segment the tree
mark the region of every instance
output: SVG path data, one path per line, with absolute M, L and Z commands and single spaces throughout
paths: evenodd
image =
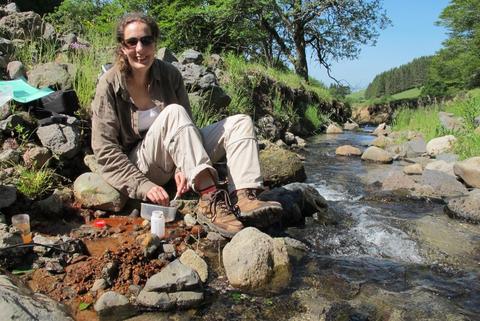
M 438 24 L 445 27 L 449 30 L 449 38 L 443 43 L 444 47 L 438 52 L 433 60 L 429 70 L 428 85 L 424 87 L 422 94 L 426 95 L 441 96 L 447 96 L 452 95 L 459 90 L 472 88 L 480 86 L 480 57 L 478 53 L 480 52 L 480 0 L 452 0 L 450 4 L 443 10 L 439 18 Z
M 202 50 L 208 43 L 213 51 L 220 49 L 242 52 L 251 57 L 262 55 L 265 61 L 272 64 L 279 60 L 290 62 L 298 75 L 308 80 L 307 48 L 311 48 L 317 61 L 326 68 L 330 75 L 330 61 L 345 58 L 352 59 L 358 56 L 361 45 L 374 44 L 378 36 L 378 31 L 388 25 L 389 21 L 382 8 L 380 0 L 260 0 L 256 1 L 238 0 L 210 0 L 204 1 L 196 0 L 178 1 L 157 1 L 154 11 L 173 46 L 186 45 Z
M 324 66 L 330 76 L 331 61 L 345 58 L 350 59 L 356 58 L 360 52 L 360 46 L 370 44 L 374 45 L 378 36 L 378 30 L 386 27 L 390 22 L 382 8 L 381 0 L 273 0 L 267 1 L 263 11 L 259 13 L 259 24 L 274 40 L 280 53 L 293 65 L 296 73 L 308 81 L 307 48 L 311 48 L 318 63 Z

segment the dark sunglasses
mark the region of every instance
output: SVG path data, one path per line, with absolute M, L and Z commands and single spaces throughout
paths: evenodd
M 143 46 L 148 46 L 152 44 L 155 40 L 153 36 L 149 35 L 150 36 L 144 36 L 140 38 L 138 38 L 134 37 L 123 40 L 122 43 L 125 47 L 129 48 L 133 48 L 137 45 L 139 41 L 141 42 Z

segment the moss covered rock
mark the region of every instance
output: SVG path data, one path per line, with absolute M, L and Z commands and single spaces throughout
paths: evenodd
M 280 186 L 292 182 L 301 182 L 305 180 L 306 176 L 303 164 L 297 155 L 291 151 L 280 148 L 270 144 L 265 150 L 260 151 L 260 163 L 265 185 L 272 187 Z

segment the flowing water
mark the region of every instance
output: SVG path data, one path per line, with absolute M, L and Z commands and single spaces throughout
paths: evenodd
M 479 268 L 480 230 L 475 226 L 450 220 L 444 213 L 442 205 L 424 201 L 378 202 L 364 200 L 369 193 L 360 179 L 371 171 L 387 170 L 390 165 L 385 165 L 366 163 L 355 157 L 335 157 L 335 147 L 346 144 L 361 146 L 374 138 L 367 133 L 349 133 L 339 135 L 320 135 L 311 140 L 305 166 L 309 183 L 315 187 L 328 201 L 331 211 L 342 218 L 343 223 L 336 226 L 320 226 L 308 223 L 305 228 L 291 229 L 289 233 L 309 244 L 313 249 L 309 263 L 317 275 L 335 275 L 351 285 L 359 284 L 363 287 L 373 286 L 384 295 L 391 295 L 391 302 L 404 297 L 399 304 L 410 304 L 411 317 L 421 319 L 434 314 L 442 315 L 444 320 L 462 316 L 466 319 L 480 320 L 480 285 Z M 422 306 L 426 297 L 434 301 L 428 306 Z M 408 319 L 408 313 L 403 313 L 401 319 Z M 337 299 L 348 299 L 340 294 Z M 307 279 L 312 277 L 305 273 Z M 395 303 L 389 308 L 395 308 Z
M 282 294 L 259 296 L 239 293 L 232 289 L 218 287 L 211 296 L 210 302 L 192 317 L 196 320 L 389 320 L 480 320 L 480 227 L 452 220 L 445 215 L 441 204 L 423 201 L 407 200 L 372 201 L 368 199 L 369 190 L 361 179 L 371 171 L 382 172 L 395 165 L 379 165 L 363 162 L 357 157 L 335 157 L 335 147 L 346 144 L 361 146 L 374 138 L 366 132 L 350 132 L 339 135 L 321 135 L 310 139 L 305 165 L 308 181 L 329 202 L 329 215 L 337 219 L 335 224 L 324 224 L 322 220 L 315 217 L 306 219 L 305 226 L 290 228 L 286 231 L 289 236 L 303 241 L 311 248 L 306 255 L 294 261 L 292 283 Z M 176 319 L 190 320 L 193 315 L 186 314 L 181 317 L 177 314 Z

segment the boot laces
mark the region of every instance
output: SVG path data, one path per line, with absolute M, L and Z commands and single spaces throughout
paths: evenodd
M 213 214 L 211 219 L 212 223 L 217 217 L 218 212 L 217 211 L 217 205 L 222 214 L 229 213 L 233 213 L 237 218 L 240 214 L 240 210 L 237 205 L 233 205 L 226 190 L 220 189 L 216 191 L 211 195 L 210 204 L 210 212 Z

